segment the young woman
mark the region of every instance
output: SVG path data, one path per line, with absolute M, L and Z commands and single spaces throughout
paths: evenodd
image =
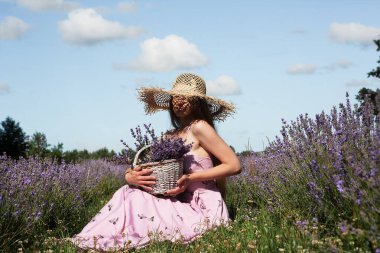
M 222 121 L 234 111 L 234 106 L 230 103 L 206 95 L 206 85 L 201 77 L 188 73 L 183 73 L 176 78 L 171 91 L 167 91 L 157 88 L 143 88 L 139 90 L 140 100 L 145 103 L 145 109 L 148 114 L 161 110 L 169 110 L 174 130 L 168 132 L 168 136 L 174 136 L 182 138 L 188 143 L 192 143 L 191 151 L 185 155 L 184 166 L 184 174 L 177 182 L 178 186 L 166 192 L 165 196 L 159 197 L 150 194 L 155 178 L 151 176 L 152 170 L 137 167 L 125 174 L 126 185 L 116 191 L 112 198 L 80 233 L 74 236 L 72 241 L 81 248 L 95 248 L 104 250 L 137 247 L 142 247 L 149 243 L 152 239 L 190 242 L 212 227 L 228 223 L 228 213 L 219 188 L 216 181 L 232 175 L 240 173 L 240 164 L 238 159 L 231 149 L 214 130 L 214 120 Z M 218 165 L 213 165 L 213 160 L 219 160 Z

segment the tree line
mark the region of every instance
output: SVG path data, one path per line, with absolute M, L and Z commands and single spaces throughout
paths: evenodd
M 105 147 L 92 152 L 85 149 L 81 150 L 76 149 L 67 151 L 63 151 L 63 143 L 59 143 L 56 145 L 51 146 L 48 142 L 45 134 L 41 132 L 35 132 L 31 137 L 26 135 L 18 122 L 8 116 L 5 120 L 1 122 L 0 133 L 0 155 L 5 154 L 14 159 L 18 159 L 21 157 L 29 157 L 50 158 L 60 163 L 63 161 L 70 163 L 77 163 L 89 159 L 112 159 L 116 154 L 114 150 L 109 150 Z

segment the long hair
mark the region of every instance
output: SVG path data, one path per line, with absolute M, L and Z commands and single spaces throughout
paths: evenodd
M 190 100 L 191 108 L 191 114 L 195 120 L 203 120 L 205 121 L 216 130 L 213 118 L 209 108 L 209 106 L 206 100 L 202 98 L 198 97 L 187 98 Z M 175 114 L 173 108 L 172 101 L 171 97 L 170 103 L 170 107 L 169 112 L 171 123 L 175 130 L 178 130 L 180 127 L 180 119 Z M 216 180 L 217 184 L 223 198 L 227 197 L 226 196 L 226 178 L 221 178 Z M 221 163 L 213 154 L 211 157 L 214 166 L 221 164 Z
M 215 130 L 215 126 L 214 121 L 207 102 L 205 99 L 198 97 L 191 97 L 193 98 L 188 98 L 190 102 L 191 106 L 191 113 L 195 120 L 203 120 L 210 124 Z M 180 128 L 180 121 L 179 117 L 176 116 L 174 112 L 172 103 L 172 99 L 171 97 L 170 104 L 170 108 L 169 112 L 171 121 L 173 127 L 177 130 Z

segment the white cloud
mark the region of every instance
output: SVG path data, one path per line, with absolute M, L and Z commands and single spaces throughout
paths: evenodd
M 337 69 L 346 69 L 351 66 L 352 66 L 352 62 L 349 62 L 351 61 L 344 59 L 342 59 L 325 67 L 327 69 L 333 71 Z
M 371 77 L 367 79 L 361 80 L 354 79 L 346 83 L 346 86 L 349 87 L 362 87 L 375 86 L 380 85 L 380 79 Z
M 87 9 L 78 9 L 73 11 L 68 14 L 68 19 L 63 21 L 59 22 L 59 28 L 64 40 L 72 44 L 85 45 L 93 45 L 105 41 L 129 38 L 137 37 L 139 35 L 144 31 L 140 28 L 130 26 L 126 27 L 117 22 L 111 21 L 105 19 L 93 9 L 89 8 Z
M 1 95 L 5 94 L 10 93 L 10 89 L 9 85 L 2 83 L 0 83 L 0 95 Z
M 352 61 L 351 63 L 350 61 L 345 59 L 342 59 L 338 61 L 335 64 L 335 66 L 342 68 L 345 68 L 343 69 L 350 67 L 352 65 Z
M 352 62 L 346 59 L 342 59 L 335 62 L 325 66 L 318 67 L 314 64 L 296 64 L 288 68 L 287 71 L 288 74 L 296 75 L 305 74 L 311 75 L 315 73 L 318 69 L 322 70 L 326 70 L 331 72 L 334 71 L 341 69 L 346 69 L 352 66 Z
M 8 16 L 7 18 L 6 16 L 2 22 L 0 22 L 0 39 L 17 39 L 23 36 L 28 29 L 30 28 L 30 25 L 22 20 L 12 16 Z
M 64 10 L 64 11 L 68 10 L 72 10 L 79 7 L 79 3 L 75 2 L 60 0 L 17 0 L 18 5 L 28 8 L 28 9 L 33 11 L 54 10 Z
M 189 42 L 183 38 L 176 35 L 169 35 L 163 39 L 153 38 L 146 40 L 140 45 L 141 51 L 139 57 L 128 65 L 129 69 L 145 71 L 160 72 L 170 71 L 178 69 L 183 69 L 194 68 L 203 66 L 207 63 L 207 59 L 198 49 L 196 45 Z
M 299 74 L 314 74 L 316 70 L 317 66 L 314 64 L 296 64 L 288 68 L 287 73 L 290 74 L 296 75 Z
M 126 12 L 128 13 L 133 12 L 137 10 L 137 4 L 134 2 L 119 2 L 116 7 L 119 12 Z
M 332 23 L 329 28 L 329 32 L 330 38 L 337 42 L 341 43 L 352 44 L 358 44 L 363 46 L 367 46 L 373 44 L 373 40 L 380 39 L 380 28 L 372 27 L 356 23 L 348 23 L 344 24 L 338 23 Z
M 91 8 L 94 9 L 98 14 L 102 15 L 106 15 L 112 13 L 113 13 L 113 12 L 112 8 L 105 6 L 99 6 Z
M 241 94 L 241 92 L 240 88 L 232 77 L 225 75 L 221 75 L 214 81 L 207 81 L 207 94 L 212 95 L 218 96 L 223 95 L 234 95 Z

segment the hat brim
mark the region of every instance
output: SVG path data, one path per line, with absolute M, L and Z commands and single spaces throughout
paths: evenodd
M 152 114 L 158 111 L 163 110 L 170 110 L 170 102 L 173 95 L 179 95 L 187 97 L 200 97 L 204 99 L 207 103 L 209 107 L 211 115 L 212 115 L 214 120 L 220 121 L 224 121 L 227 117 L 231 115 L 235 112 L 236 108 L 234 104 L 214 97 L 200 94 L 185 94 L 177 91 L 167 91 L 157 87 L 146 87 L 138 89 L 139 100 L 145 103 L 145 112 L 148 114 Z

